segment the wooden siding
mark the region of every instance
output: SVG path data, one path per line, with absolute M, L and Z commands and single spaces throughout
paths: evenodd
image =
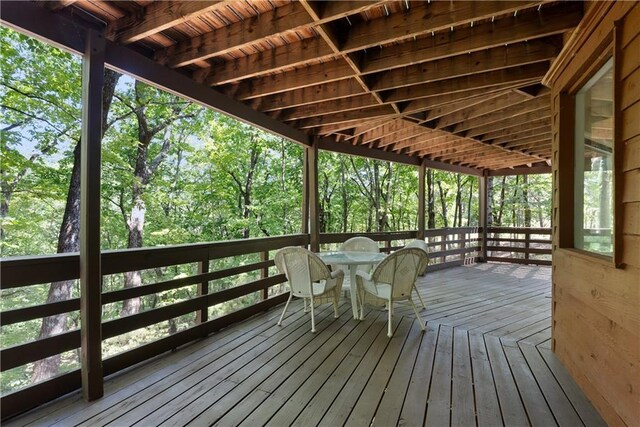
M 552 69 L 552 77 L 553 172 L 553 341 L 556 354 L 610 425 L 638 425 L 640 418 L 640 126 L 640 5 L 636 2 L 593 3 L 585 19 L 589 24 L 579 28 L 574 40 L 567 43 L 573 49 L 565 58 L 565 63 Z M 587 75 L 593 62 L 593 56 L 613 35 L 616 20 L 619 26 L 615 36 L 616 76 L 616 171 L 615 193 L 616 257 L 620 268 L 615 268 L 613 261 L 571 250 L 572 242 L 572 132 L 572 107 L 570 97 L 563 94 Z
M 317 334 L 309 333 L 309 319 L 297 301 L 280 328 L 275 324 L 281 310 L 275 309 L 221 331 L 204 340 L 110 378 L 105 385 L 105 398 L 87 404 L 77 392 L 6 423 L 12 425 L 186 425 L 348 425 L 352 426 L 433 425 L 531 425 L 600 426 L 605 424 L 550 350 L 550 268 L 496 264 L 479 264 L 429 273 L 417 283 L 428 308 L 420 313 L 428 325 L 422 334 L 410 308 L 399 308 L 394 315 L 395 336 L 390 340 L 386 335 L 386 313 L 378 310 L 367 311 L 363 322 L 352 321 L 348 304 L 342 303 L 338 320 L 328 305 L 321 306 L 317 313 Z

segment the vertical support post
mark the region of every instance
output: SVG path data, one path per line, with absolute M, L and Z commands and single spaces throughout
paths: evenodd
M 466 245 L 465 243 L 466 239 L 466 233 L 459 233 L 458 236 L 459 243 L 458 245 L 459 249 L 465 249 Z M 462 264 L 464 264 L 466 257 L 466 252 L 462 252 L 460 255 L 460 258 L 462 262 Z
M 312 145 L 304 150 L 307 150 L 308 170 L 309 204 L 309 215 L 310 219 L 309 223 L 310 239 L 310 250 L 314 252 L 319 252 L 319 211 L 318 188 L 318 145 L 317 140 L 314 139 Z
M 487 190 L 488 178 L 488 171 L 485 170 L 479 180 L 479 222 L 481 246 L 481 262 L 487 262 L 487 231 L 488 223 L 487 219 L 488 205 L 488 194 Z
M 301 224 L 301 234 L 309 234 L 309 172 L 309 163 L 308 148 L 305 148 L 303 152 L 302 190 Z
M 426 165 L 424 160 L 420 165 L 418 169 L 418 211 L 417 226 L 418 230 L 416 238 L 420 240 L 424 240 L 425 236 L 425 185 Z
M 260 279 L 264 279 L 268 277 L 268 267 L 264 267 L 260 269 Z M 269 253 L 268 251 L 264 251 L 260 253 L 260 258 L 261 262 L 263 262 L 268 261 L 269 257 Z M 261 300 L 265 300 L 268 299 L 268 288 L 265 288 L 261 290 Z
M 525 229 L 525 247 L 524 258 L 525 260 L 529 260 L 530 258 L 529 247 L 530 249 L 530 238 L 531 230 L 529 229 Z
M 444 254 L 447 250 L 447 238 L 449 231 L 448 227 L 447 229 L 444 229 L 440 235 L 440 249 L 443 254 L 441 257 L 441 263 L 446 263 L 446 254 Z
M 102 118 L 102 95 L 104 79 L 105 37 L 92 29 L 87 31 L 82 73 L 82 125 L 81 148 L 80 215 L 80 251 L 79 258 L 80 270 L 81 356 L 81 376 L 83 397 L 90 402 L 103 396 L 102 341 L 101 326 L 102 305 L 101 300 L 102 284 L 100 238 L 100 197 Z
M 201 307 L 196 313 L 196 323 L 198 324 L 203 323 L 208 321 L 208 305 L 205 299 Z M 199 296 L 208 295 L 208 287 L 209 281 L 207 280 L 199 283 L 198 284 L 197 292 Z M 198 274 L 203 274 L 209 272 L 209 260 L 208 258 L 199 262 L 198 263 Z

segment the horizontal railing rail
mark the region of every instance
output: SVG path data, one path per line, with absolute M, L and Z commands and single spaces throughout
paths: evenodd
M 487 261 L 491 261 L 537 265 L 551 265 L 552 245 L 551 235 L 552 233 L 551 228 L 527 228 L 505 227 L 487 227 L 487 240 L 486 249 L 488 254 Z
M 199 273 L 135 287 L 102 292 L 102 306 L 134 298 L 152 295 L 189 286 L 198 285 L 198 294 L 184 300 L 119 318 L 103 320 L 102 327 L 103 341 L 111 338 L 195 312 L 203 319 L 190 327 L 104 359 L 104 374 L 109 375 L 189 342 L 282 303 L 288 296 L 287 292 L 269 295 L 269 289 L 287 281 L 283 274 L 268 275 L 269 270 L 274 264 L 268 253 L 285 246 L 304 246 L 309 244 L 309 235 L 294 235 L 150 248 L 105 251 L 102 255 L 102 267 L 103 277 L 120 273 L 183 265 L 197 264 Z M 5 290 L 66 280 L 77 280 L 79 276 L 79 254 L 72 253 L 43 256 L 16 257 L 0 260 L 2 275 L 0 289 Z M 74 329 L 52 336 L 0 349 L 0 371 L 5 371 L 80 348 L 80 329 Z M 0 400 L 3 419 L 80 388 L 79 368 L 41 382 L 3 395 Z M 67 300 L 7 310 L 0 313 L 0 323 L 5 326 L 80 310 L 80 298 L 72 298 Z M 208 308 L 257 292 L 262 296 L 259 301 L 213 319 L 208 319 Z M 258 271 L 261 278 L 235 286 L 209 293 L 207 284 L 212 281 Z M 259 253 L 260 261 L 209 272 L 209 261 Z

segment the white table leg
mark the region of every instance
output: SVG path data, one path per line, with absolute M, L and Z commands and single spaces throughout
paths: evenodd
M 359 317 L 359 312 L 357 292 L 356 279 L 357 265 L 349 265 L 350 283 L 350 293 L 352 307 L 353 317 L 356 321 Z

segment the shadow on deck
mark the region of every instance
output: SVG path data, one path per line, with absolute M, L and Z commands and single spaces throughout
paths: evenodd
M 327 304 L 317 311 L 317 334 L 310 333 L 310 322 L 297 302 L 280 328 L 276 324 L 280 309 L 259 315 L 164 357 L 160 357 L 106 380 L 104 398 L 87 404 L 76 392 L 13 420 L 7 424 L 113 425 L 213 425 L 344 425 L 355 426 L 424 425 L 605 425 L 602 420 L 551 351 L 551 272 L 549 268 L 488 263 L 433 272 L 420 279 L 419 290 L 428 308 L 421 313 L 428 326 L 423 335 L 410 308 L 397 308 L 394 319 L 395 332 L 392 340 L 386 337 L 386 312 L 369 310 L 363 322 L 354 321 L 346 298 L 340 308 L 341 317 L 333 319 L 333 311 Z

